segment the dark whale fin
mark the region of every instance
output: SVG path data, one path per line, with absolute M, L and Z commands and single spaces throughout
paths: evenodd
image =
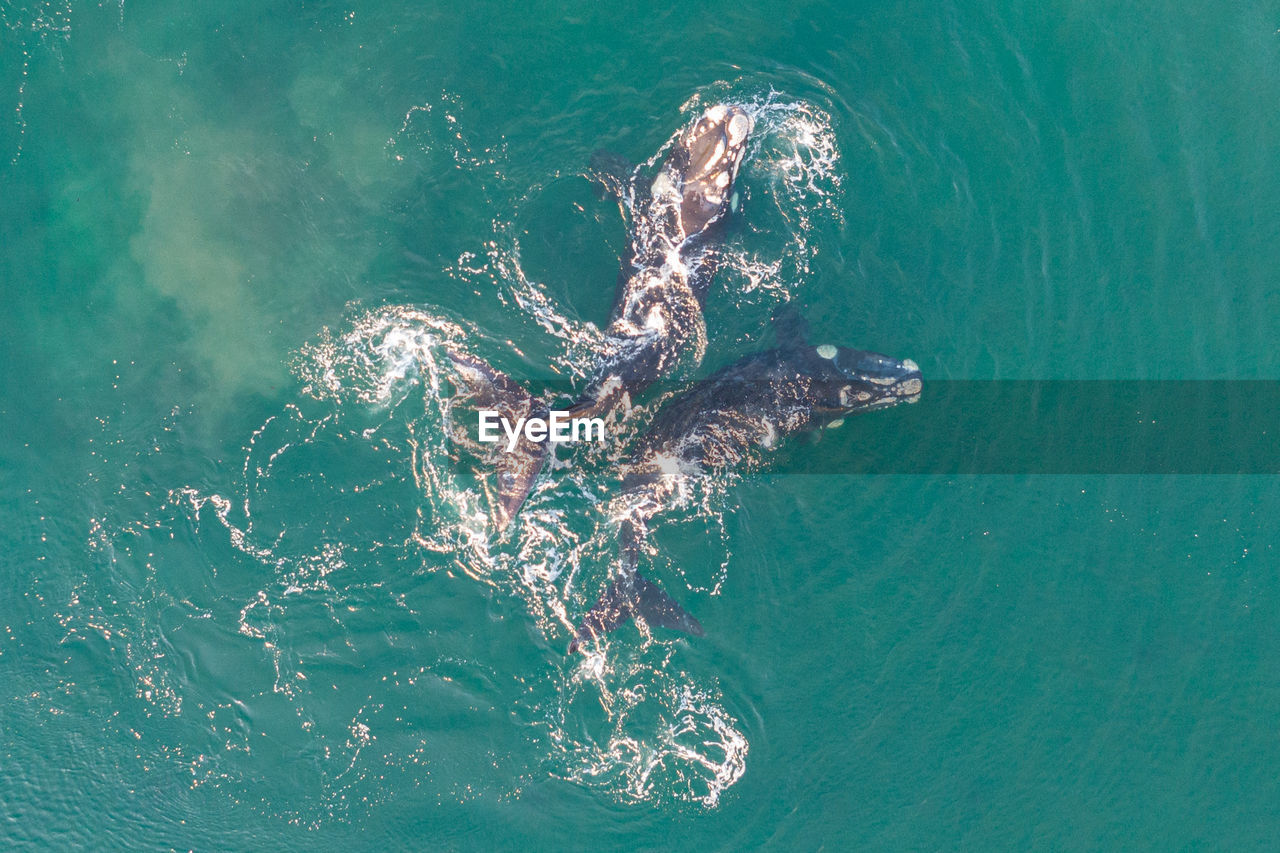
M 637 173 L 637 165 L 626 158 L 605 149 L 598 149 L 591 154 L 589 177 L 602 186 L 607 194 L 619 201 L 625 201 Z
M 696 636 L 704 636 L 704 630 L 698 621 L 657 585 L 637 573 L 626 577 L 619 577 L 600 598 L 577 626 L 568 650 L 569 655 L 579 651 L 584 642 L 611 632 L 639 615 L 647 624 L 680 631 Z
M 617 202 L 625 218 L 635 215 L 634 211 L 644 206 L 648 198 L 648 191 L 637 184 L 640 166 L 627 158 L 606 149 L 598 149 L 591 154 L 587 177 L 598 186 L 601 198 L 610 198 Z M 627 247 L 619 258 L 620 268 L 615 287 L 614 301 L 610 311 L 610 318 L 618 315 L 626 285 L 635 271 L 635 248 L 629 235 Z
M 450 348 L 449 355 L 464 384 L 464 389 L 478 408 L 495 410 L 512 424 L 526 417 L 547 417 L 548 408 L 513 380 L 482 360 Z M 549 445 L 545 442 L 533 442 L 522 435 L 513 451 L 498 450 L 496 468 L 495 523 L 499 530 L 505 529 L 527 497 L 545 463 Z
M 806 347 L 808 343 L 808 324 L 794 304 L 789 302 L 777 307 L 773 313 L 772 320 L 776 338 L 779 349 L 789 349 Z
M 549 446 L 548 442 L 532 442 L 522 437 L 515 450 L 502 453 L 496 471 L 498 485 L 495 522 L 499 530 L 505 529 L 523 504 L 545 464 Z M 546 409 L 537 417 L 545 417 Z
M 619 532 L 619 565 L 613 581 L 575 628 L 575 635 L 568 648 L 569 655 L 579 651 L 585 642 L 609 633 L 636 617 L 640 617 L 647 624 L 681 631 L 697 636 L 705 635 L 701 624 L 658 586 L 642 576 L 636 569 L 640 556 L 646 530 L 643 521 L 632 518 L 623 519 Z

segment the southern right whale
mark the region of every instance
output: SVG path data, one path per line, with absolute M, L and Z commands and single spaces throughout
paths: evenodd
M 610 409 L 626 395 L 635 395 L 669 372 L 687 352 L 695 363 L 701 359 L 707 341 L 702 309 L 716 263 L 708 245 L 735 204 L 735 184 L 753 122 L 749 115 L 737 106 L 713 105 L 682 133 L 655 179 L 645 188 L 634 171 L 629 177 L 597 160 L 597 177 L 629 201 L 636 214 L 633 218 L 628 256 L 620 275 L 610 323 L 605 332 L 605 350 L 584 393 L 570 411 L 584 416 L 597 415 Z
M 646 623 L 702 636 L 703 630 L 698 621 L 654 583 L 637 570 L 651 518 L 671 502 L 689 478 L 717 473 L 741 466 L 757 464 L 788 435 L 830 425 L 846 416 L 919 400 L 922 378 L 916 362 L 828 344 L 810 345 L 800 316 L 783 310 L 775 318 L 778 348 L 748 355 L 667 402 L 638 441 L 622 485 L 618 561 L 609 586 L 575 628 L 570 654 L 639 615 Z
M 618 157 L 596 154 L 593 176 L 618 196 L 632 213 L 628 249 L 617 284 L 614 303 L 602 350 L 584 392 L 568 410 L 572 417 L 599 417 L 683 364 L 697 366 L 706 348 L 706 331 L 702 308 L 716 264 L 711 242 L 737 204 L 735 185 L 753 123 L 749 113 L 737 106 L 719 104 L 709 108 L 680 134 L 651 184 L 641 180 L 640 169 L 620 164 Z M 545 461 L 548 443 L 523 442 L 512 452 L 501 455 L 497 472 L 496 523 L 500 529 L 506 526 L 525 500 Z M 537 402 L 519 408 L 544 417 L 548 406 Z M 458 365 L 474 375 L 476 363 Z

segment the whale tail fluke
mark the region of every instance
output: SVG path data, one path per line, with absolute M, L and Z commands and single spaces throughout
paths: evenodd
M 637 573 L 627 578 L 619 578 L 605 592 L 577 626 L 568 650 L 569 655 L 579 651 L 584 643 L 613 631 L 637 616 L 643 619 L 646 624 L 680 631 L 696 636 L 703 636 L 705 632 L 698 620 L 654 583 Z
M 583 643 L 611 632 L 637 616 L 644 620 L 646 624 L 680 631 L 697 636 L 704 636 L 704 630 L 699 622 L 656 584 L 639 574 L 637 567 L 645 531 L 643 522 L 633 519 L 625 519 L 620 530 L 619 569 L 613 582 L 576 627 L 574 637 L 568 649 L 569 655 L 581 649 Z
M 493 410 L 509 423 L 517 423 L 526 417 L 547 417 L 548 407 L 509 377 L 478 358 L 457 350 L 450 350 L 449 355 L 459 375 L 466 393 L 477 408 Z M 526 499 L 545 463 L 549 446 L 546 441 L 536 442 L 529 439 L 522 433 L 515 447 L 509 451 L 498 451 L 495 469 L 496 491 L 494 498 L 494 523 L 499 530 L 505 529 Z

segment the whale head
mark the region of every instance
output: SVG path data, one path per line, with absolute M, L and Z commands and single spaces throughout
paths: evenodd
M 753 126 L 752 118 L 744 109 L 731 105 L 719 104 L 708 108 L 681 136 L 668 163 L 670 174 L 665 176 L 673 196 L 678 196 L 680 224 L 684 239 L 698 236 L 726 215 L 733 203 L 737 176 Z
M 809 348 L 805 353 L 803 370 L 812 377 L 811 391 L 813 395 L 812 408 L 819 420 L 835 420 L 849 415 L 918 401 L 922 388 L 922 377 L 918 365 L 910 359 L 900 360 L 877 353 L 826 344 Z

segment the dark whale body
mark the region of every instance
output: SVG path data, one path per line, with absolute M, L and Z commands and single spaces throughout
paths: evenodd
M 684 478 L 708 475 L 758 463 L 788 435 L 818 428 L 850 415 L 918 400 L 922 383 L 917 364 L 873 353 L 829 345 L 813 347 L 805 341 L 799 318 L 786 315 L 778 322 L 780 347 L 751 354 L 700 382 L 665 405 L 638 442 L 622 487 L 625 514 L 620 523 L 618 564 L 610 585 L 577 626 L 569 652 L 577 651 L 585 642 L 608 633 L 637 615 L 652 624 L 702 636 L 702 625 L 661 589 L 640 574 L 637 567 L 651 518 L 668 504 Z
M 594 177 L 616 194 L 633 213 L 627 250 L 601 352 L 585 391 L 568 410 L 573 417 L 599 417 L 681 366 L 699 364 L 707 346 L 702 308 L 716 265 L 712 242 L 736 204 L 735 185 L 753 123 L 742 108 L 720 104 L 709 108 L 679 136 L 652 183 L 642 184 L 638 168 L 625 167 L 608 155 L 597 155 Z M 548 444 L 526 442 L 502 458 L 498 472 L 495 519 L 500 529 L 507 525 L 525 500 L 544 464 Z M 546 416 L 547 405 L 522 406 L 538 416 Z

